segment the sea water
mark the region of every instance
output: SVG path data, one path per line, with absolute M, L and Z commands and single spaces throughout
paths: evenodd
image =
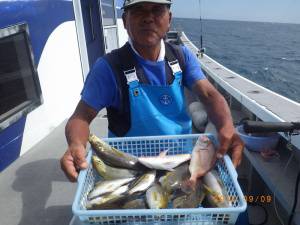
M 243 76 L 271 90 L 300 103 L 300 24 L 269 23 L 263 22 L 227 21 L 217 20 L 202 20 L 202 29 L 203 45 L 206 49 L 206 54 L 225 66 Z M 201 28 L 199 19 L 193 19 L 173 18 L 172 29 L 182 30 L 195 45 L 200 48 L 200 34 Z

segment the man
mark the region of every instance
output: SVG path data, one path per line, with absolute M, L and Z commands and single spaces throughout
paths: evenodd
M 172 15 L 170 11 L 171 0 L 125 0 L 124 5 L 123 23 L 129 35 L 129 43 L 113 53 L 105 56 L 97 61 L 89 74 L 82 92 L 82 97 L 74 113 L 69 120 L 66 126 L 66 136 L 69 146 L 61 161 L 61 166 L 67 177 L 72 181 L 76 181 L 79 169 L 87 168 L 85 157 L 85 149 L 89 133 L 89 125 L 96 116 L 99 110 L 106 107 L 108 112 L 109 128 L 109 136 L 128 136 L 151 135 L 183 134 L 191 132 L 191 123 L 185 108 L 183 90 L 184 85 L 197 94 L 205 106 L 209 117 L 216 127 L 220 144 L 216 157 L 220 158 L 230 149 L 232 153 L 232 159 L 235 166 L 240 164 L 243 147 L 243 143 L 235 132 L 228 106 L 225 100 L 209 82 L 202 73 L 199 63 L 194 55 L 185 46 L 178 50 L 162 41 L 169 29 Z M 180 52 L 184 55 L 185 65 L 183 69 L 178 65 L 178 60 L 167 60 L 174 54 Z M 126 68 L 127 61 L 131 61 L 135 66 L 130 68 Z

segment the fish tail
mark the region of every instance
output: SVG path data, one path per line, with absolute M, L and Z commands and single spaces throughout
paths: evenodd
M 217 203 L 223 203 L 225 201 L 224 197 L 222 193 L 219 193 L 213 190 L 209 187 L 207 185 L 203 184 L 204 189 L 205 187 L 206 194 L 210 194 L 213 198 L 216 204 Z
M 86 207 L 86 209 L 91 210 L 93 207 L 93 205 L 89 202 L 87 202 Z

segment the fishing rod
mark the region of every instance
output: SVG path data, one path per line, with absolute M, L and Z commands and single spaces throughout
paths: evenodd
M 199 12 L 200 16 L 199 14 L 200 24 L 200 50 L 199 52 L 202 59 L 204 52 L 205 54 L 205 48 L 203 46 L 203 39 L 202 24 L 202 14 L 201 10 L 202 12 L 201 8 L 202 10 L 201 4 L 201 0 L 199 0 L 199 10 L 200 14 Z
M 272 122 L 256 121 L 252 121 L 246 120 L 248 121 L 244 121 L 244 130 L 246 133 L 250 133 L 269 132 L 284 132 L 288 133 L 292 135 L 296 135 L 299 134 L 300 130 L 300 122 Z

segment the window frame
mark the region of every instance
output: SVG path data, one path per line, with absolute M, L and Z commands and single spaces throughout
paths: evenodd
M 4 113 L 0 115 L 0 131 L 5 129 L 38 107 L 43 104 L 43 99 L 42 92 L 38 75 L 36 67 L 34 61 L 34 57 L 30 40 L 29 35 L 29 29 L 27 23 L 20 23 L 5 27 L 0 29 L 0 39 L 9 37 L 20 34 L 23 34 L 26 47 L 26 51 L 28 55 L 28 59 L 30 66 L 29 64 L 31 70 L 34 88 L 36 92 L 36 98 L 32 99 L 28 99 L 20 104 L 12 108 Z

